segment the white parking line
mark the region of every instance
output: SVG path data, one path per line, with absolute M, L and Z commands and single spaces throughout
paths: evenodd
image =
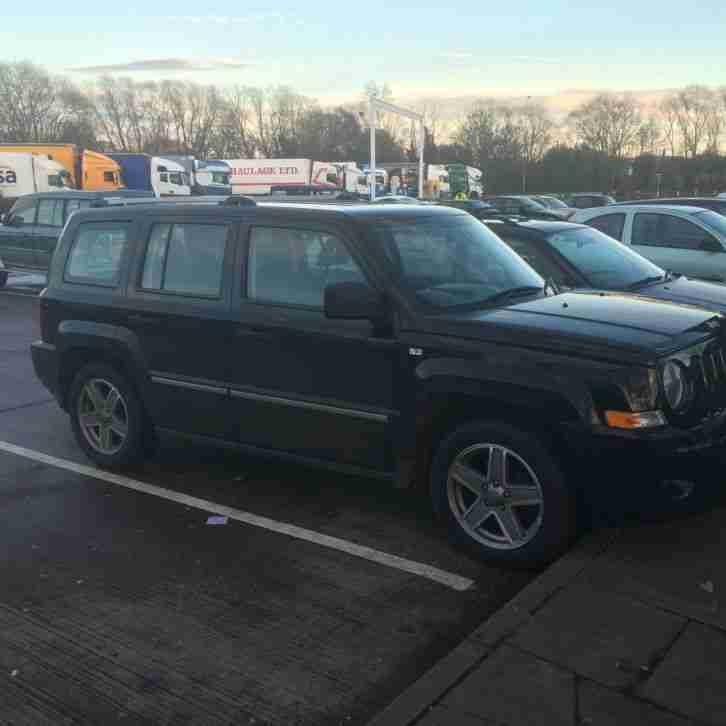
M 336 550 L 389 567 L 413 574 L 444 585 L 457 591 L 464 591 L 475 585 L 472 580 L 429 565 L 393 555 L 345 540 L 240 510 L 154 485 L 142 482 L 89 466 L 82 465 L 9 443 L 0 441 L 0 450 L 12 454 L 62 469 L 171 501 L 212 514 L 225 516 L 233 520 Z

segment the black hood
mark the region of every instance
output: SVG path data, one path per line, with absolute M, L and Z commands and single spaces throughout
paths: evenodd
M 726 285 L 710 282 L 690 279 L 686 277 L 677 277 L 666 282 L 649 285 L 638 290 L 638 295 L 665 301 L 693 305 L 723 313 L 726 313 Z
M 586 292 L 577 291 L 533 300 L 508 307 L 428 318 L 435 332 L 485 341 L 560 351 L 583 355 L 642 363 L 650 362 L 667 353 L 682 349 L 726 331 L 726 320 L 717 313 L 696 307 L 620 293 Z

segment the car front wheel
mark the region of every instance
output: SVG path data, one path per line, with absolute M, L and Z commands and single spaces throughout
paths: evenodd
M 441 443 L 433 461 L 431 476 L 431 495 L 435 510 L 445 518 L 452 538 L 485 560 L 526 567 L 536 567 L 552 560 L 564 550 L 571 540 L 575 531 L 575 514 L 574 499 L 554 458 L 534 435 L 500 423 L 476 422 L 459 427 Z

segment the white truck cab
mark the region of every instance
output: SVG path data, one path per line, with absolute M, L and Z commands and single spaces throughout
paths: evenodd
M 151 171 L 152 187 L 157 196 L 189 196 L 191 192 L 190 180 L 189 175 L 182 165 L 174 161 L 160 157 L 152 157 L 151 162 Z

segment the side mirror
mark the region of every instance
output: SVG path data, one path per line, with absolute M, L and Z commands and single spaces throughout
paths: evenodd
M 709 236 L 705 238 L 700 248 L 702 251 L 711 252 L 723 252 L 724 250 L 721 244 L 714 238 Z
M 326 287 L 324 291 L 324 309 L 326 317 L 331 319 L 380 321 L 384 316 L 386 311 L 383 296 L 364 283 L 356 282 L 341 282 Z

